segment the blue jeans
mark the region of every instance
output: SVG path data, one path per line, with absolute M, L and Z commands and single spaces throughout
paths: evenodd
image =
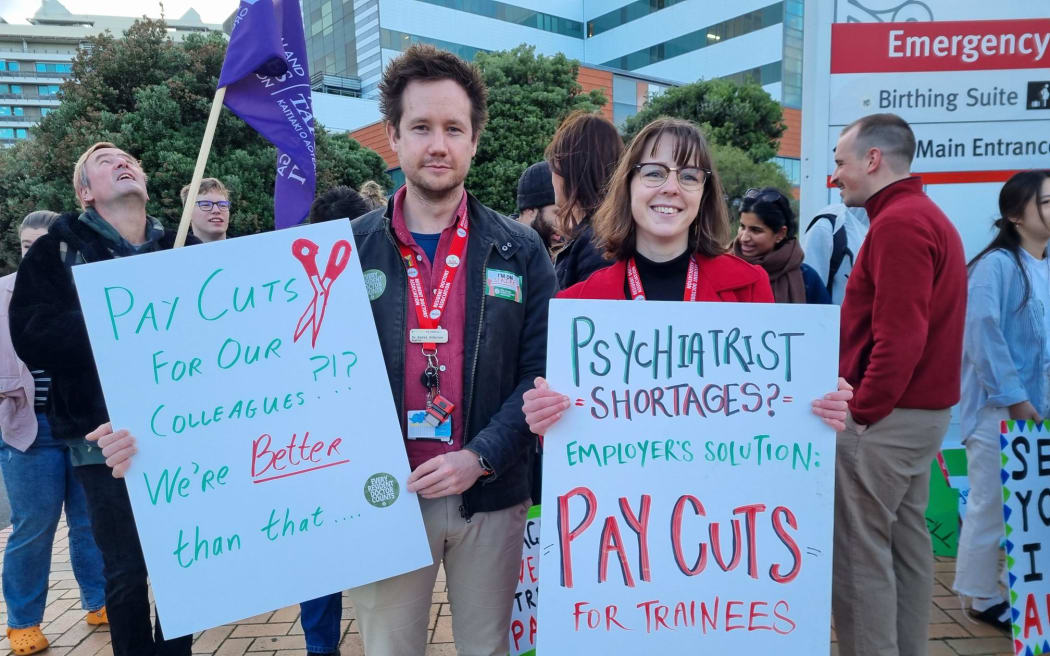
M 324 654 L 337 652 L 340 636 L 340 623 L 342 607 L 341 600 L 341 592 L 332 594 L 301 603 L 301 624 L 304 631 L 307 651 L 311 653 Z
M 151 626 L 146 568 L 125 482 L 112 476 L 109 466 L 101 464 L 74 467 L 75 474 L 84 486 L 95 539 L 102 553 L 106 580 L 106 604 L 110 627 L 113 656 L 190 656 L 193 635 L 166 640 L 162 634 L 159 615 L 155 627 Z
M 26 628 L 41 624 L 45 608 L 54 539 L 61 512 L 65 505 L 71 565 L 81 592 L 81 604 L 85 610 L 96 611 L 105 605 L 105 585 L 102 556 L 93 538 L 83 488 L 73 476 L 69 452 L 64 443 L 53 437 L 45 415 L 38 413 L 38 437 L 25 453 L 0 442 L 0 465 L 11 506 L 12 530 L 3 560 L 2 587 L 8 613 L 8 625 L 12 628 Z

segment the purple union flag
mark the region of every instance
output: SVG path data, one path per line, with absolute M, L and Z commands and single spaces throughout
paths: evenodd
M 276 180 L 274 194 L 275 227 L 279 229 L 300 224 L 306 218 L 315 193 L 315 144 L 310 79 L 299 0 L 240 0 L 218 86 L 227 86 L 224 104 L 277 148 Z

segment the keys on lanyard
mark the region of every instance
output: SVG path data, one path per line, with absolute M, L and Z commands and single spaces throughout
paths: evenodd
M 420 272 L 414 265 L 413 250 L 404 244 L 398 243 L 400 255 L 406 270 L 411 301 L 416 313 L 419 329 L 410 331 L 410 342 L 422 344 L 421 351 L 428 362 L 420 380 L 428 392 L 425 422 L 436 427 L 444 423 L 452 413 L 455 405 L 440 393 L 440 365 L 437 355 L 437 344 L 448 342 L 448 333 L 438 323 L 441 318 L 466 247 L 469 229 L 468 216 L 464 213 L 459 219 L 450 249 L 449 255 L 445 258 L 445 267 L 431 308 L 427 307 L 426 294 L 420 279 Z
M 440 393 L 440 365 L 435 351 L 429 352 L 423 348 L 423 353 L 427 360 L 427 365 L 421 377 L 421 381 L 427 390 L 427 397 L 426 414 L 423 420 L 430 425 L 437 427 L 446 421 L 454 409 L 455 405 Z

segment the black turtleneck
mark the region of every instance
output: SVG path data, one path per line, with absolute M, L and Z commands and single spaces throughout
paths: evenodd
M 642 255 L 636 253 L 634 257 L 639 273 L 646 299 L 664 301 L 679 301 L 683 300 L 686 279 L 690 260 L 693 254 L 687 251 L 677 257 L 665 262 L 655 262 L 646 258 Z M 631 299 L 630 291 L 625 276 L 624 287 L 626 298 Z

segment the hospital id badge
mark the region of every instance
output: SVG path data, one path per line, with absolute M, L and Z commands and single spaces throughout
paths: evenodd
M 406 431 L 406 437 L 410 440 L 427 440 L 440 441 L 452 445 L 452 417 L 450 416 L 440 424 L 435 426 L 426 421 L 427 417 L 427 410 L 411 410 L 407 412 Z
M 438 328 L 432 329 L 410 329 L 410 342 L 419 344 L 426 343 L 443 344 L 448 342 L 448 329 Z

